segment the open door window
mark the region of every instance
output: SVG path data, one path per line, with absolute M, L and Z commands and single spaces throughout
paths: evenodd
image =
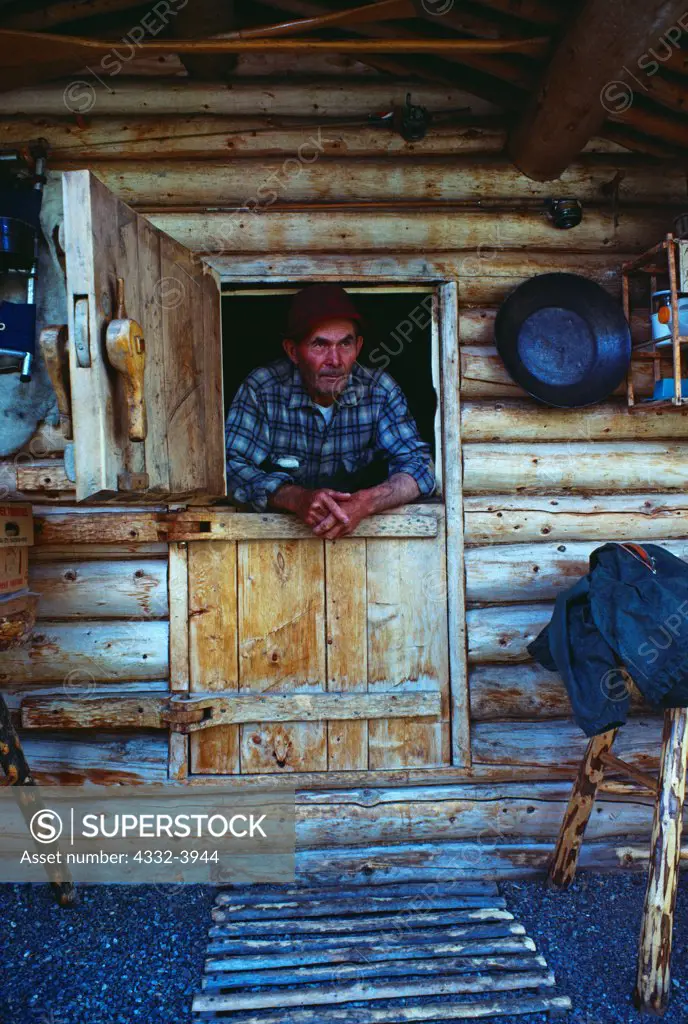
M 133 500 L 138 503 L 221 498 L 226 494 L 223 420 L 220 291 L 218 275 L 189 250 L 159 230 L 117 198 L 89 171 L 79 170 L 63 174 L 69 344 L 69 368 L 77 498 L 81 501 Z

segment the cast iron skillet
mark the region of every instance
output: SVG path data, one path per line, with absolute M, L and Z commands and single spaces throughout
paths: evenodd
M 623 380 L 629 366 L 631 347 L 630 332 L 621 307 L 600 285 L 579 275 L 563 273 L 554 273 L 537 276 L 523 283 L 510 294 L 499 310 L 495 325 L 496 345 L 510 375 L 530 395 L 549 405 L 564 408 L 590 405 L 606 399 Z

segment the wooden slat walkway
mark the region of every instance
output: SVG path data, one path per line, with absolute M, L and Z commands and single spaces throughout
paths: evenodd
M 545 1011 L 556 1017 L 572 1008 L 569 998 L 554 994 L 555 978 L 524 929 L 509 912 L 494 882 L 457 881 L 437 885 L 394 884 L 356 888 L 243 887 L 219 892 L 213 912 L 202 990 L 194 996 L 192 1020 L 222 1020 L 232 1024 L 405 1024 L 416 1021 L 431 1024 L 463 1020 L 513 1017 Z

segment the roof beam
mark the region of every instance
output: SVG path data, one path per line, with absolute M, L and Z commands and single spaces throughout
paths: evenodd
M 685 15 L 685 0 L 585 0 L 555 51 L 538 88 L 512 130 L 508 146 L 509 155 L 518 168 L 529 177 L 541 181 L 558 178 L 593 135 L 599 133 L 609 112 L 605 107 L 605 89 L 627 89 L 623 79 L 637 67 L 636 62 L 647 48 L 661 39 L 663 33 Z

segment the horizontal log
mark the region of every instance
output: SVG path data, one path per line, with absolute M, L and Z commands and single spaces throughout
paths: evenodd
M 570 784 L 561 782 L 548 783 L 519 783 L 497 786 L 432 786 L 399 790 L 377 789 L 340 796 L 338 792 L 319 794 L 320 800 L 303 802 L 297 797 L 296 816 L 296 843 L 299 850 L 348 846 L 383 845 L 392 843 L 481 839 L 489 841 L 513 841 L 516 837 L 555 841 L 570 796 Z M 650 834 L 652 819 L 652 798 L 610 799 L 601 794 L 585 838 L 593 841 L 614 836 Z M 424 910 L 433 911 L 433 899 L 429 896 Z M 499 723 L 503 732 L 509 726 Z
M 180 713 L 180 722 L 187 711 L 192 722 L 193 713 L 209 706 L 213 711 L 207 726 L 264 722 L 341 721 L 412 717 L 437 717 L 440 713 L 440 696 L 438 692 L 397 693 L 393 692 L 369 693 L 329 693 L 318 694 L 244 694 L 225 696 L 208 693 L 209 701 L 197 693 L 189 700 L 172 704 L 171 709 Z M 109 694 L 104 697 L 27 697 L 22 704 L 22 724 L 23 728 L 105 729 L 128 728 L 138 724 L 142 728 L 168 728 L 164 712 L 170 708 L 168 699 L 159 697 L 116 697 Z
M 75 544 L 106 543 L 110 545 L 120 544 L 156 543 L 160 541 L 159 528 L 155 510 L 116 512 L 102 509 L 86 512 L 82 510 L 57 513 L 34 511 L 35 542 L 37 546 Z
M 136 544 L 150 544 L 163 538 L 178 540 L 227 540 L 311 537 L 311 532 L 290 515 L 277 513 L 236 515 L 234 509 L 223 509 L 201 506 L 193 506 L 185 512 L 168 514 L 153 510 L 111 511 L 104 509 L 95 511 L 72 510 L 61 512 L 42 510 L 35 513 L 34 520 L 37 547 L 76 545 L 87 551 L 90 544 L 97 545 L 104 552 L 110 547 L 116 552 L 118 542 L 136 551 Z M 435 536 L 437 531 L 437 512 L 429 505 L 410 504 L 399 510 L 370 517 L 361 524 L 357 531 L 356 536 Z M 166 551 L 164 544 L 152 549 Z
M 534 402 L 510 376 L 503 361 L 496 350 L 490 345 L 462 345 L 460 350 L 461 372 L 461 393 L 463 398 L 472 399 L 511 398 L 525 398 L 529 402 Z M 651 395 L 654 384 L 653 366 L 651 362 L 635 362 L 632 369 L 634 386 L 637 395 L 643 397 Z M 624 380 L 615 390 L 614 395 L 625 398 L 626 392 L 626 384 Z M 654 415 L 648 410 L 633 414 L 639 416 Z M 546 407 L 539 402 L 535 407 L 546 413 Z M 587 409 L 579 411 L 581 415 L 589 413 Z M 666 410 L 665 415 L 669 416 L 674 411 Z M 504 298 L 511 288 L 504 289 Z
M 160 621 L 139 621 L 135 622 L 107 621 L 103 622 L 81 619 L 77 622 L 41 622 L 26 645 L 3 653 L 0 663 L 0 685 L 24 683 L 61 682 L 66 694 L 85 696 L 96 691 L 101 684 L 129 680 L 160 680 L 168 677 L 168 623 Z
M 314 116 L 310 127 L 307 123 L 278 125 L 266 117 L 198 116 L 140 116 L 126 118 L 94 116 L 76 125 L 73 117 L 6 118 L 0 126 L 0 138 L 4 146 L 23 144 L 27 139 L 42 137 L 49 141 L 52 171 L 84 166 L 84 162 L 131 160 L 221 160 L 260 156 L 285 158 L 300 153 L 312 157 L 311 137 L 316 140 L 318 153 L 330 157 L 358 157 L 395 155 L 450 156 L 456 154 L 497 154 L 504 148 L 506 131 L 498 118 L 453 118 L 451 124 L 431 127 L 422 142 L 407 142 L 398 133 L 387 128 L 366 125 L 363 118 L 358 126 L 342 126 Z
M 290 116 L 302 119 L 310 113 L 319 118 L 367 118 L 372 111 L 391 110 L 395 104 L 404 104 L 408 91 L 412 92 L 414 103 L 426 106 L 437 112 L 470 107 L 473 114 L 494 113 L 495 107 L 468 93 L 418 82 L 400 82 L 389 79 L 311 83 L 281 82 L 278 90 L 273 82 L 233 82 L 231 89 L 224 83 L 207 83 L 191 80 L 159 83 L 118 80 L 111 76 L 106 86 L 96 91 L 98 116 L 184 115 L 198 117 L 208 112 L 215 116 Z M 0 99 L 0 115 L 47 116 L 65 117 L 64 82 L 21 88 L 3 93 Z
M 287 776 L 266 773 L 232 777 L 232 785 L 242 789 L 276 789 L 297 787 L 299 793 L 306 790 L 320 793 L 334 788 L 345 789 L 353 786 L 392 785 L 403 787 L 418 784 L 442 785 L 446 784 L 491 783 L 564 780 L 570 784 L 576 776 L 576 769 L 565 765 L 553 764 L 547 767 L 523 765 L 518 766 L 488 765 L 475 765 L 468 767 L 435 766 L 421 769 L 410 768 L 291 773 Z M 634 796 L 638 792 L 637 787 L 625 779 L 614 778 L 611 773 L 603 784 L 605 792 Z M 210 786 L 222 784 L 223 777 L 216 774 L 193 773 L 185 780 L 184 786 Z
M 688 437 L 688 412 L 685 408 L 646 410 L 642 414 L 631 413 L 626 404 L 618 400 L 583 409 L 553 409 L 532 401 L 506 400 L 490 402 L 463 401 L 461 408 L 461 431 L 463 441 L 555 441 L 568 440 L 578 442 L 601 440 L 614 441 L 657 438 L 680 439 Z
M 564 720 L 536 721 L 479 722 L 474 724 L 472 731 L 472 749 L 475 763 L 506 764 L 549 764 L 558 763 L 572 766 L 580 763 L 588 741 L 582 731 L 573 721 Z M 620 731 L 614 745 L 614 753 L 641 771 L 657 772 L 662 740 L 663 716 L 630 718 Z
M 297 968 L 279 968 L 267 969 L 261 973 L 261 980 L 267 984 L 285 985 L 315 981 L 340 981 L 350 979 L 403 977 L 409 975 L 409 967 L 405 961 L 388 961 L 378 963 L 364 964 L 360 963 L 321 965 L 313 965 Z M 413 976 L 430 976 L 446 974 L 467 974 L 481 970 L 509 970 L 530 969 L 547 966 L 545 959 L 539 955 L 526 952 L 521 956 L 513 954 L 501 955 L 426 958 L 414 961 Z M 219 971 L 213 974 L 207 974 L 210 966 L 206 965 L 206 974 L 201 982 L 205 993 L 235 987 L 245 987 L 245 975 L 238 971 Z M 368 915 L 366 919 L 373 923 L 382 915 Z M 341 922 L 332 922 L 335 928 Z M 402 926 L 403 919 L 399 918 L 398 923 Z
M 273 890 L 264 885 L 252 886 L 250 890 L 245 889 L 240 893 L 241 904 L 245 906 L 266 905 L 273 906 L 280 903 L 285 899 L 295 899 L 305 904 L 312 899 L 321 899 L 325 896 L 337 902 L 359 896 L 374 898 L 382 893 L 374 887 L 328 887 L 326 891 L 321 888 L 309 888 L 290 883 Z M 493 909 L 502 911 L 494 920 L 514 920 L 513 915 L 505 916 L 506 901 L 500 896 L 498 884 L 487 880 L 462 881 L 451 882 L 447 887 L 434 887 L 435 893 L 444 892 L 448 888 L 456 895 L 474 895 L 496 897 Z M 432 897 L 426 886 L 412 884 L 406 885 L 389 885 L 383 893 L 390 896 L 419 897 L 426 900 Z M 227 937 L 233 934 L 242 935 L 245 930 L 245 924 L 226 922 L 221 926 L 212 926 L 208 933 L 212 937 Z M 345 931 L 346 924 L 330 917 L 329 921 L 310 921 L 307 926 L 315 931 L 329 926 L 329 931 L 336 931 L 340 923 Z M 215 900 L 216 907 L 236 900 L 232 890 L 219 892 Z M 257 931 L 268 931 L 261 922 L 254 922 Z M 475 908 L 463 912 L 470 915 L 487 908 Z
M 28 698 L 39 698 L 57 701 L 68 699 L 64 690 L 60 686 L 60 682 L 37 683 L 25 682 L 17 684 L 11 682 L 3 683 L 2 694 L 10 711 L 16 715 L 17 728 L 21 727 L 21 703 Z M 167 698 L 169 691 L 169 682 L 165 680 L 152 681 L 148 680 L 134 680 L 132 681 L 120 681 L 113 684 L 104 684 L 98 687 L 98 697 L 105 699 L 140 695 L 144 698 L 160 698 L 160 694 Z
M 561 543 L 543 542 L 535 545 L 517 544 L 468 548 L 465 554 L 466 584 L 466 598 L 468 602 L 493 604 L 500 603 L 531 602 L 552 600 L 589 571 L 589 555 L 600 545 L 597 540 Z M 688 556 L 688 539 L 664 541 L 662 547 L 684 561 Z M 636 537 L 641 543 L 646 538 Z
M 243 1017 L 243 1024 L 257 1024 L 264 1019 L 267 1024 L 275 1024 L 283 1021 L 287 1024 L 319 1024 L 323 1019 L 322 1005 L 337 1005 L 343 1003 L 395 998 L 427 1001 L 447 995 L 489 992 L 493 1000 L 495 993 L 547 988 L 554 985 L 554 975 L 545 969 L 520 972 L 492 973 L 486 969 L 478 974 L 465 977 L 449 976 L 427 980 L 376 979 L 373 983 L 360 980 L 350 982 L 340 979 L 334 984 L 319 987 L 311 985 L 302 990 L 286 991 L 279 988 L 261 992 L 249 992 L 244 989 L 236 993 L 196 994 L 192 1003 L 194 1012 L 233 1010 L 246 1012 L 256 1010 L 258 1014 Z M 342 1024 L 357 1022 L 361 1024 L 374 1024 L 378 1021 L 399 1021 L 399 1016 L 392 1011 L 379 1011 L 365 1008 L 354 1017 L 345 1008 L 336 1019 Z M 274 1016 L 274 1007 L 281 1007 L 285 1017 Z M 306 1011 L 294 1007 L 315 1006 L 316 1010 Z M 440 1008 L 440 1015 L 446 1010 L 445 1006 Z M 414 1018 L 404 1013 L 409 1021 Z
M 494 239 L 486 237 L 486 213 L 482 210 L 438 209 L 436 205 L 412 212 L 383 209 L 376 209 L 268 211 L 262 216 L 250 209 L 227 212 L 150 213 L 149 218 L 153 224 L 192 250 L 200 253 L 281 251 L 291 248 L 300 252 L 365 250 L 370 251 L 416 252 L 475 249 L 490 245 L 504 249 L 539 247 L 554 249 L 600 250 L 601 240 L 607 252 L 648 249 L 664 231 L 672 215 L 672 207 L 630 208 L 618 214 L 616 225 L 612 209 L 590 209 L 576 230 L 575 242 L 564 232 L 558 231 L 542 215 L 541 210 L 524 212 L 502 209 L 493 215 Z
M 41 595 L 38 605 L 38 619 L 57 620 L 89 618 L 134 620 L 166 617 L 168 613 L 167 584 L 167 563 L 161 560 L 91 561 L 79 563 L 76 559 L 68 564 L 43 563 L 31 565 L 29 582 L 32 589 Z
M 167 775 L 168 742 L 166 735 L 142 733 L 131 735 L 106 733 L 92 733 L 87 737 L 79 737 L 78 741 L 69 733 L 41 736 L 21 733 L 21 741 L 33 776 L 40 785 L 83 785 L 87 783 L 99 785 L 119 785 L 166 782 Z
M 470 672 L 469 683 L 471 717 L 473 721 L 492 721 L 508 719 L 538 719 L 565 718 L 571 714 L 571 704 L 564 684 L 558 673 L 549 671 L 534 663 L 507 666 L 491 664 L 475 666 Z M 651 714 L 639 691 L 631 684 L 631 713 Z
M 577 492 L 632 491 L 657 491 L 686 490 L 688 483 L 688 446 L 636 441 L 612 443 L 592 442 L 509 444 L 468 443 L 464 445 L 464 488 L 467 493 L 503 493 L 511 490 L 521 492 L 529 490 L 551 492 L 572 488 Z
M 293 516 L 277 513 L 247 513 L 235 514 L 207 509 L 198 511 L 193 509 L 169 523 L 168 536 L 169 541 L 255 540 L 270 539 L 312 539 L 313 531 Z M 353 537 L 397 538 L 412 537 L 436 537 L 438 529 L 438 513 L 429 505 L 419 512 L 374 515 L 366 518 L 349 534 Z
M 589 277 L 617 296 L 620 292 L 620 264 L 635 253 L 620 254 L 603 252 L 577 253 L 549 249 L 544 251 L 523 250 L 517 251 L 501 250 L 499 228 L 495 218 L 487 218 L 480 243 L 473 252 L 455 251 L 418 254 L 394 251 L 393 255 L 383 257 L 379 253 L 293 252 L 285 248 L 277 254 L 224 253 L 204 254 L 203 260 L 215 268 L 226 283 L 251 284 L 306 282 L 310 280 L 358 280 L 374 283 L 396 282 L 405 285 L 415 282 L 434 283 L 439 280 L 457 279 L 461 308 L 499 305 L 513 289 L 534 275 L 553 271 L 577 273 Z
M 440 201 L 445 202 L 532 201 L 539 206 L 552 194 L 551 182 L 538 183 L 519 173 L 509 161 L 486 156 L 425 160 L 421 157 L 400 162 L 386 159 L 317 159 L 325 150 L 317 128 L 309 135 L 302 127 L 298 158 L 261 157 L 212 164 L 208 159 L 176 161 L 118 161 L 113 164 L 100 158 L 90 163 L 90 169 L 116 195 L 133 207 L 235 207 L 252 201 L 265 208 L 285 203 L 388 202 Z M 644 166 L 635 160 L 591 155 L 570 166 L 561 177 L 561 188 L 586 203 L 605 202 L 605 189 L 620 172 L 619 199 L 622 211 L 630 205 L 681 204 L 685 195 L 685 172 L 681 166 L 663 165 L 661 176 L 649 161 Z
M 110 694 L 101 696 L 84 698 L 59 696 L 45 697 L 32 696 L 24 698 L 21 703 L 21 728 L 26 729 L 87 729 L 92 730 L 139 729 L 157 729 L 166 728 L 162 718 L 162 710 L 168 703 L 167 697 L 142 693 L 132 697 L 128 697 Z
M 296 878 L 304 884 L 337 884 L 337 880 L 350 883 L 383 884 L 387 882 L 420 881 L 445 881 L 449 877 L 489 877 L 497 880 L 524 877 L 544 877 L 553 851 L 553 842 L 496 843 L 488 841 L 453 843 L 413 843 L 364 849 L 298 851 L 296 858 Z M 579 870 L 607 871 L 620 869 L 645 871 L 648 859 L 648 845 L 646 837 L 583 843 L 579 860 Z M 688 850 L 684 846 L 681 859 L 688 862 Z
M 71 544 L 67 542 L 60 545 L 49 544 L 45 546 L 34 546 L 30 551 L 30 563 L 40 564 L 57 562 L 111 561 L 146 559 L 167 559 L 169 546 L 165 543 L 100 544 L 95 543 Z
M 597 540 L 600 544 L 610 540 L 633 540 L 639 538 L 657 543 L 688 536 L 688 499 L 681 493 L 649 495 L 645 494 L 600 495 L 588 497 L 572 497 L 565 495 L 558 497 L 503 495 L 486 497 L 466 497 L 464 501 L 465 541 L 467 545 L 520 543 L 546 541 Z
M 530 605 L 499 606 L 468 610 L 466 616 L 468 643 L 468 660 L 473 664 L 486 662 L 509 663 L 517 663 L 531 660 L 526 648 L 550 620 L 553 609 L 553 604 L 535 604 Z
M 632 104 L 627 111 L 611 115 L 611 120 L 642 135 L 647 135 L 652 139 L 659 139 L 663 143 L 685 150 L 687 141 L 684 118 L 673 111 L 659 106 L 642 107 L 638 104 Z M 685 115 L 685 109 L 680 113 Z
M 74 500 L 74 483 L 67 478 L 62 458 L 46 459 L 37 459 L 27 455 L 26 462 L 22 456 L 15 456 L 11 458 L 0 459 L 0 493 L 14 500 L 33 500 L 39 493 L 42 500 L 48 500 L 54 497 L 62 500 L 69 497 Z
M 479 345 L 494 346 L 495 340 L 495 322 L 499 307 L 488 306 L 484 307 L 465 306 L 460 310 L 459 321 L 459 341 L 461 345 Z M 631 314 L 631 331 L 634 342 L 647 341 L 650 337 L 650 315 L 648 310 L 638 309 Z M 611 293 L 616 296 L 618 284 L 616 277 L 609 279 L 606 284 Z M 614 261 L 610 266 L 611 271 L 616 265 Z M 463 287 L 463 282 L 459 280 L 459 289 Z M 545 272 L 543 267 L 539 272 Z

